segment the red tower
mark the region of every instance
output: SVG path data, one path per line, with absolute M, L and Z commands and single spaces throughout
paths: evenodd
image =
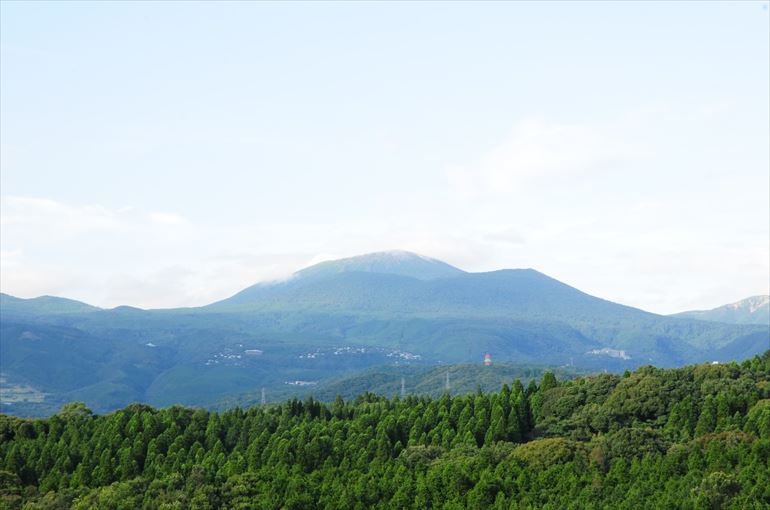
M 484 357 L 484 365 L 486 366 L 490 366 L 491 364 L 491 357 L 489 353 L 486 353 Z

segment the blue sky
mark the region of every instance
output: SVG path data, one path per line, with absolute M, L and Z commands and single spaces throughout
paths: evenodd
M 2 291 L 21 296 L 63 295 L 103 306 L 161 307 L 203 304 L 227 296 L 256 281 L 279 277 L 315 261 L 385 249 L 410 249 L 473 271 L 530 266 L 595 295 L 661 313 L 714 306 L 767 291 L 770 279 L 770 41 L 767 2 L 381 2 L 220 2 L 2 2 L 0 6 L 0 175 Z

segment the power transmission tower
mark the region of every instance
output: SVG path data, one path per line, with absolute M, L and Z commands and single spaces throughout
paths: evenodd
M 405 379 L 403 376 L 401 379 L 401 397 L 404 398 L 405 396 Z
M 448 394 L 450 391 L 450 375 L 448 369 L 446 373 L 445 389 Z
M 261 403 L 263 407 L 266 403 L 266 394 L 264 386 L 261 390 Z

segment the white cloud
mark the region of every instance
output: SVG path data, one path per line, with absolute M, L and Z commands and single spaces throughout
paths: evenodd
M 166 233 L 170 230 L 165 227 L 174 227 L 172 231 L 179 232 L 178 227 L 190 224 L 181 215 L 164 212 L 143 212 L 132 207 L 124 207 L 113 209 L 94 204 L 82 205 L 72 205 L 45 198 L 14 196 L 4 196 L 0 202 L 0 223 L 10 235 L 16 235 L 25 229 L 32 229 L 31 235 L 38 236 L 42 234 L 62 238 L 84 234 L 111 233 L 125 233 L 139 229 L 160 228 Z
M 182 216 L 171 213 L 155 212 L 148 214 L 149 218 L 153 223 L 165 225 L 180 225 L 188 223 Z
M 501 228 L 495 229 L 486 235 L 485 239 L 493 242 L 516 245 L 524 244 L 526 240 L 525 236 L 517 229 L 512 227 Z
M 51 232 L 69 234 L 90 231 L 114 229 L 119 226 L 117 215 L 98 205 L 72 206 L 44 198 L 30 197 L 7 196 L 2 198 L 0 205 L 2 212 L 0 223 L 4 228 L 24 227 L 32 225 L 47 225 Z
M 639 151 L 638 147 L 614 134 L 615 126 L 595 126 L 549 122 L 539 119 L 530 119 L 518 123 L 503 140 L 471 165 L 450 167 L 447 171 L 447 178 L 452 188 L 461 196 L 476 198 L 485 194 L 499 195 L 514 192 L 550 180 L 609 170 L 610 165 Z
M 75 205 L 37 197 L 4 196 L 0 202 L 2 256 L 0 263 L 2 291 L 25 297 L 32 297 L 42 294 L 59 294 L 81 299 L 103 306 L 119 304 L 111 280 L 115 276 L 142 281 L 141 275 L 151 271 L 156 262 L 171 264 L 180 244 L 188 243 L 196 236 L 191 226 L 181 215 L 159 212 L 145 212 L 129 207 L 112 209 L 98 205 Z M 156 288 L 148 288 L 145 299 L 130 304 L 143 304 L 154 295 Z M 167 291 L 162 293 L 168 301 L 181 298 Z

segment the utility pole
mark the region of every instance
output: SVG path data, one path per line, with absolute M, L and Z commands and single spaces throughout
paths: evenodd
M 446 373 L 445 389 L 448 394 L 450 391 L 450 375 L 448 369 Z
M 401 379 L 401 394 L 402 400 L 405 396 L 405 379 L 403 376 Z

